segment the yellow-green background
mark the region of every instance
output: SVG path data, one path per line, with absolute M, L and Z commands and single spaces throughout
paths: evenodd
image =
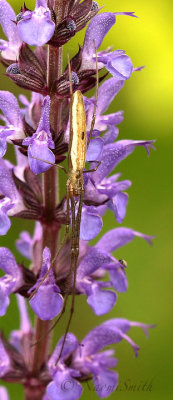
M 157 327 L 150 332 L 149 340 L 145 339 L 143 333 L 136 329 L 131 330 L 130 334 L 141 347 L 138 359 L 135 359 L 130 346 L 126 343 L 122 343 L 116 346 L 116 355 L 119 360 L 117 368 L 120 378 L 122 391 L 115 392 L 109 399 L 128 400 L 149 400 L 172 399 L 173 386 L 172 365 L 172 300 L 171 296 L 173 276 L 172 259 L 172 231 L 172 178 L 173 144 L 171 124 L 172 114 L 172 59 L 171 55 L 172 33 L 172 2 L 168 0 L 135 0 L 116 2 L 112 0 L 105 0 L 104 11 L 135 11 L 139 19 L 122 16 L 117 16 L 117 22 L 106 37 L 102 48 L 111 45 L 116 49 L 124 49 L 131 58 L 135 66 L 146 65 L 144 70 L 134 73 L 110 108 L 111 112 L 123 109 L 125 113 L 125 119 L 120 128 L 119 139 L 156 139 L 156 151 L 151 151 L 151 155 L 148 159 L 144 149 L 138 147 L 133 154 L 118 166 L 117 171 L 123 171 L 123 179 L 131 179 L 133 184 L 129 191 L 130 198 L 126 216 L 123 225 L 156 236 L 153 247 L 149 247 L 146 243 L 138 239 L 117 252 L 116 256 L 126 259 L 128 263 L 127 273 L 129 284 L 129 288 L 127 293 L 119 295 L 117 305 L 107 316 L 101 318 L 95 316 L 87 305 L 85 299 L 77 299 L 75 314 L 71 328 L 81 339 L 89 330 L 106 318 L 121 317 L 148 323 L 156 323 Z M 1 237 L 1 246 L 8 245 L 20 261 L 22 259 L 15 250 L 14 241 L 21 230 L 33 227 L 31 223 L 14 221 L 7 237 Z M 6 335 L 12 328 L 17 328 L 18 320 L 15 303 L 11 298 L 11 304 L 6 315 L 1 321 Z M 152 391 L 125 391 L 124 382 L 136 385 L 152 381 Z M 17 385 L 9 385 L 10 400 L 18 400 L 23 399 L 22 389 Z M 8 89 L 18 94 L 22 92 L 4 76 L 1 82 L 1 89 Z M 117 226 L 112 214 L 108 213 L 104 220 L 104 232 Z M 70 50 L 75 52 L 77 43 L 82 44 L 83 33 L 79 33 L 71 43 Z M 97 395 L 86 387 L 82 399 L 96 399 Z M 18 13 L 22 2 L 15 0 L 9 1 Z M 61 322 L 61 327 L 56 331 L 57 337 L 62 334 L 65 322 Z M 26 1 L 27 7 L 32 8 L 34 1 Z

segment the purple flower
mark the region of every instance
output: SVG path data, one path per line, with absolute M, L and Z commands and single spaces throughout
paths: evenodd
M 118 383 L 118 374 L 110 369 L 115 368 L 117 361 L 113 356 L 115 351 L 109 350 L 99 353 L 103 348 L 111 344 L 118 343 L 124 339 L 129 342 L 134 350 L 137 357 L 139 348 L 127 334 L 131 326 L 141 327 L 147 335 L 148 333 L 148 328 L 152 328 L 154 325 L 147 325 L 136 322 L 131 322 L 125 319 L 113 319 L 105 322 L 95 328 L 85 336 L 81 343 L 79 343 L 73 334 L 69 333 L 66 338 L 65 345 L 61 356 L 59 360 L 58 359 L 61 349 L 63 338 L 61 338 L 48 362 L 49 373 L 52 377 L 52 382 L 48 384 L 46 392 L 50 400 L 54 400 L 58 398 L 60 400 L 77 400 L 80 396 L 82 392 L 82 388 L 79 383 L 80 379 L 84 380 L 92 376 L 95 389 L 99 397 L 102 398 L 108 397 L 116 388 Z
M 34 249 L 39 241 L 41 241 L 42 235 L 42 228 L 39 222 L 36 222 L 35 227 L 34 234 L 32 238 L 29 233 L 26 231 L 21 232 L 20 237 L 17 241 L 16 239 L 16 247 L 19 252 L 25 257 L 30 260 L 32 260 L 34 255 Z
M 50 97 L 46 96 L 43 102 L 41 116 L 40 121 L 38 127 L 36 131 L 31 138 L 29 137 L 23 140 L 23 145 L 29 146 L 28 149 L 28 159 L 29 165 L 31 169 L 34 174 L 38 174 L 44 172 L 50 168 L 51 166 L 49 163 L 43 162 L 36 159 L 37 158 L 45 160 L 48 162 L 53 163 L 55 162 L 55 157 L 53 153 L 50 149 L 54 149 L 55 146 L 51 135 L 49 122 L 50 102 Z
M 51 19 L 51 13 L 47 5 L 47 1 L 41 0 L 36 0 L 36 6 L 34 11 L 27 10 L 20 13 L 17 17 L 18 22 L 17 27 L 20 35 L 23 41 L 32 46 L 34 45 L 41 46 L 48 42 L 51 38 L 54 32 L 55 27 L 55 23 Z
M 1 115 L 1 119 L 6 122 L 6 126 L 0 126 L 0 157 L 3 157 L 6 152 L 7 146 L 6 141 L 8 140 L 10 142 L 14 139 L 23 139 L 24 137 L 23 126 L 20 109 L 17 101 L 14 95 L 11 93 L 7 91 L 0 91 L 0 110 L 3 112 L 4 116 L 3 118 Z
M 122 80 L 118 80 L 115 78 L 111 78 L 107 80 L 99 87 L 98 94 L 98 99 L 97 104 L 96 117 L 94 129 L 102 132 L 106 130 L 108 128 L 113 128 L 115 124 L 116 125 L 120 124 L 123 120 L 123 111 L 119 111 L 112 114 L 101 115 L 106 112 L 109 106 L 124 85 L 124 83 Z M 91 122 L 93 112 L 93 108 L 94 106 L 91 102 L 88 108 L 87 115 L 87 125 L 89 131 L 90 129 Z M 116 138 L 118 134 L 118 133 L 112 139 L 112 143 Z M 105 141 L 104 136 L 103 139 Z
M 106 137 L 106 143 L 103 147 L 98 159 L 101 163 L 97 170 L 89 174 L 85 178 L 85 199 L 90 202 L 95 202 L 99 205 L 105 203 L 105 206 L 97 207 L 94 212 L 102 216 L 107 209 L 108 206 L 114 213 L 115 217 L 120 224 L 123 220 L 126 213 L 126 208 L 128 200 L 128 195 L 124 192 L 131 184 L 129 180 L 117 182 L 118 175 L 117 174 L 107 178 L 107 177 L 117 165 L 121 161 L 133 152 L 136 146 L 143 146 L 149 154 L 149 148 L 154 148 L 152 144 L 155 141 L 144 141 L 122 140 L 111 144 L 111 135 Z M 96 153 L 98 146 L 98 154 L 100 151 L 100 143 L 95 142 L 94 153 L 89 148 L 89 155 L 91 160 L 93 159 Z M 94 207 L 88 207 L 88 211 L 92 211 Z M 83 234 L 80 239 L 87 240 Z M 89 226 L 92 231 L 93 228 L 93 224 Z M 87 157 L 88 159 L 88 152 Z
M 77 290 L 81 293 L 85 293 L 87 296 L 87 302 L 93 310 L 96 315 L 101 315 L 110 311 L 116 302 L 118 296 L 111 290 L 104 290 L 113 287 L 113 289 L 118 292 L 125 292 L 128 285 L 124 266 L 114 257 L 110 253 L 116 250 L 120 247 L 130 242 L 136 237 L 140 237 L 146 240 L 151 245 L 153 237 L 140 233 L 128 228 L 116 228 L 105 234 L 94 247 L 85 247 L 85 252 L 79 264 L 77 271 Z M 109 273 L 110 281 L 100 281 L 104 276 L 107 271 Z
M 14 257 L 8 248 L 2 247 L 0 247 L 0 267 L 3 271 L 5 274 L 4 276 L 0 278 L 0 314 L 1 316 L 5 314 L 10 301 L 9 300 L 9 295 L 17 290 L 23 284 L 23 280 L 21 272 L 18 266 Z
M 17 212 L 21 211 L 24 207 L 22 200 L 17 190 L 12 177 L 11 170 L 11 164 L 6 161 L 2 159 L 0 159 L 0 193 L 2 197 L 0 201 L 0 235 L 5 235 L 9 229 L 11 225 L 11 223 L 8 217 L 13 215 Z
M 23 104 L 24 108 L 21 109 L 22 116 L 24 117 L 26 122 L 34 129 L 37 126 L 40 119 L 41 113 L 41 107 L 44 99 L 42 95 L 38 93 L 33 92 L 32 91 L 30 103 L 28 100 L 25 95 L 19 95 L 19 99 L 22 104 Z
M 105 12 L 94 17 L 89 24 L 86 31 L 84 43 L 82 53 L 82 64 L 79 70 L 90 69 L 95 68 L 95 61 L 96 57 L 95 52 L 95 45 L 97 50 L 100 46 L 105 36 L 111 28 L 116 22 L 115 13 Z M 105 67 L 116 79 L 121 80 L 125 80 L 129 78 L 133 70 L 133 66 L 130 58 L 122 50 L 112 51 L 114 52 L 106 51 L 98 52 L 98 65 L 99 69 Z M 121 13 L 129 15 L 134 16 L 129 13 Z
M 35 295 L 31 298 L 30 303 L 31 307 L 38 317 L 43 320 L 49 320 L 57 316 L 60 312 L 62 308 L 63 304 L 63 298 L 60 293 L 60 289 L 56 284 L 52 269 L 49 273 L 47 277 L 44 281 L 40 287 L 39 285 L 43 277 L 44 277 L 50 266 L 51 258 L 50 250 L 46 247 L 43 252 L 43 262 L 39 278 L 34 286 L 30 289 L 29 293 L 38 288 L 38 290 Z
M 20 295 L 17 295 L 17 300 L 20 316 L 20 329 L 18 330 L 13 330 L 10 334 L 10 343 L 19 353 L 23 354 L 24 358 L 29 359 L 30 351 L 30 350 L 26 342 L 28 337 L 28 341 L 30 341 L 33 336 L 33 330 L 28 314 L 26 302 L 24 298 Z
M 2 26 L 4 32 L 8 39 L 8 42 L 4 40 L 0 39 L 0 48 L 1 54 L 4 59 L 17 61 L 15 60 L 18 58 L 19 50 L 19 49 L 22 43 L 22 39 L 20 37 L 17 27 L 14 22 L 15 22 L 16 16 L 11 6 L 4 0 L 0 0 L 0 23 Z
M 137 146 L 144 146 L 144 147 L 149 155 L 149 150 L 150 148 L 154 148 L 153 146 L 154 140 L 143 141 L 127 140 L 121 140 L 114 143 L 110 143 L 110 144 L 104 146 L 103 151 L 101 156 L 102 160 L 106 160 L 106 162 L 102 162 L 97 170 L 93 173 L 92 177 L 95 182 L 99 182 L 107 176 L 117 165 L 120 162 L 125 158 L 132 153 Z

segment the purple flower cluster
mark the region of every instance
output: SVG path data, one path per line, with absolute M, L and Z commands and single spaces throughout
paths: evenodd
M 42 336 L 41 326 L 49 333 L 51 320 L 62 313 L 70 268 L 71 250 L 71 241 L 68 237 L 50 271 L 51 261 L 55 255 L 55 246 L 60 228 L 66 223 L 66 196 L 59 203 L 53 200 L 53 195 L 56 191 L 55 172 L 54 162 L 62 167 L 60 163 L 65 160 L 68 148 L 70 127 L 69 108 L 70 89 L 68 67 L 63 72 L 57 68 L 62 62 L 61 47 L 89 22 L 86 31 L 83 45 L 71 61 L 73 92 L 77 89 L 83 93 L 86 113 L 86 125 L 88 138 L 96 99 L 85 97 L 85 93 L 96 85 L 96 57 L 100 83 L 96 108 L 96 116 L 92 138 L 87 149 L 86 162 L 92 163 L 84 175 L 84 195 L 81 218 L 79 252 L 75 292 L 86 295 L 88 305 L 96 315 L 102 315 L 110 311 L 117 302 L 117 293 L 127 291 L 126 261 L 116 259 L 111 253 L 139 236 L 151 245 L 153 237 L 141 233 L 125 227 L 117 227 L 103 235 L 93 247 L 88 243 L 100 233 L 103 224 L 102 218 L 108 209 L 112 211 L 118 224 L 122 223 L 125 216 L 128 199 L 126 191 L 131 185 L 130 180 L 120 180 L 121 173 L 110 175 L 118 164 L 139 146 L 143 146 L 148 154 L 153 145 L 153 140 L 117 140 L 119 131 L 117 126 L 123 121 L 123 111 L 117 111 L 111 114 L 105 114 L 109 106 L 134 71 L 142 69 L 133 67 L 130 57 L 122 50 L 98 50 L 106 34 L 115 23 L 117 14 L 135 17 L 133 12 L 112 13 L 108 12 L 98 13 L 100 9 L 97 3 L 91 0 L 66 0 L 68 1 L 37 0 L 33 12 L 24 5 L 17 16 L 6 0 L 0 0 L 0 22 L 8 41 L 0 40 L 1 62 L 6 68 L 6 75 L 19 86 L 31 92 L 31 102 L 23 95 L 19 95 L 20 106 L 14 95 L 6 91 L 0 91 L 0 105 L 2 125 L 0 127 L 0 235 L 6 235 L 11 225 L 10 217 L 14 217 L 36 221 L 33 237 L 25 230 L 16 241 L 16 249 L 32 263 L 29 269 L 23 264 L 19 264 L 9 249 L 4 247 L 0 247 L 0 267 L 4 273 L 0 280 L 0 316 L 6 315 L 11 293 L 16 294 L 20 316 L 20 330 L 11 332 L 9 341 L 0 333 L 0 376 L 4 381 L 24 384 L 27 399 L 33 399 L 44 400 L 78 400 L 82 393 L 82 382 L 92 379 L 97 393 L 100 398 L 108 397 L 116 388 L 118 383 L 118 374 L 114 370 L 117 363 L 113 350 L 104 350 L 105 347 L 119 342 L 124 339 L 130 343 L 137 357 L 139 348 L 127 334 L 132 326 L 141 327 L 146 335 L 152 326 L 117 318 L 106 321 L 89 332 L 80 343 L 72 333 L 68 333 L 62 351 L 63 337 L 59 340 L 51 356 L 49 352 L 49 340 Z M 16 165 L 3 158 L 7 149 L 7 143 L 13 145 L 16 157 Z M 27 299 L 37 318 L 37 325 L 33 328 L 28 316 L 26 303 Z M 0 399 L 7 400 L 8 396 L 5 387 L 0 387 Z M 100 161 L 98 168 L 89 172 Z M 49 72 L 53 64 L 54 74 Z M 112 75 L 102 83 L 108 74 Z M 33 50 L 28 46 L 36 46 Z

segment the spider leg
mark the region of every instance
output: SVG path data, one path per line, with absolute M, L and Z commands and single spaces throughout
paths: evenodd
M 59 321 L 64 313 L 66 308 L 68 297 L 70 293 L 71 284 L 73 273 L 73 267 L 74 255 L 72 251 L 71 256 L 71 260 L 69 272 L 67 280 L 67 288 L 65 292 L 64 302 L 63 307 L 60 314 L 57 319 L 53 324 L 48 332 L 48 333 L 52 331 Z M 74 246 L 75 240 L 75 226 L 74 222 L 75 218 L 75 207 L 74 200 L 72 197 L 71 202 L 72 220 L 72 237 L 71 242 L 72 240 L 71 248 L 75 247 Z
M 31 156 L 32 158 L 40 161 L 44 162 L 53 166 L 55 166 L 61 169 L 68 175 L 68 173 L 65 168 L 65 167 L 62 166 L 58 164 L 50 162 L 51 161 L 44 160 L 37 157 Z
M 72 225 L 74 225 L 75 229 L 73 233 L 72 234 L 72 245 L 71 249 L 72 253 L 72 259 L 74 259 L 73 272 L 73 279 L 72 296 L 71 303 L 70 314 L 66 328 L 59 356 L 57 362 L 58 362 L 62 354 L 64 347 L 66 339 L 74 312 L 75 298 L 76 281 L 77 273 L 77 264 L 79 252 L 79 248 L 80 230 L 81 218 L 82 212 L 82 208 L 84 193 L 84 189 L 82 185 L 82 188 L 79 203 L 77 216 L 76 219 L 72 220 Z M 71 217 L 73 218 L 74 217 L 75 219 L 75 214 Z
M 97 50 L 95 41 L 94 39 L 94 43 L 96 58 L 96 84 L 95 101 L 94 106 L 92 119 L 91 126 L 88 139 L 87 144 L 87 148 L 89 144 L 91 139 L 95 123 L 96 115 L 97 104 L 98 96 L 99 77 L 98 76 L 98 65 Z
M 88 163 L 96 163 L 97 165 L 95 168 L 84 171 L 83 172 L 83 173 L 87 173 L 94 172 L 97 170 L 101 163 L 101 161 L 88 161 Z
M 68 179 L 66 184 L 67 190 L 67 211 L 66 224 L 66 228 L 64 236 L 62 241 L 60 245 L 60 246 L 55 254 L 54 258 L 51 260 L 51 264 L 44 276 L 41 280 L 39 284 L 35 290 L 34 290 L 29 298 L 30 301 L 38 291 L 40 287 L 44 281 L 48 276 L 50 271 L 53 267 L 55 262 L 61 251 L 66 241 L 69 231 L 70 219 L 69 202 L 69 192 L 70 180 Z

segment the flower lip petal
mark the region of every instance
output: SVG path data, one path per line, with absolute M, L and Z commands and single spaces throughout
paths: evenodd
M 32 46 L 32 45 L 41 46 L 48 42 L 51 38 L 54 32 L 55 26 L 54 22 L 51 19 L 50 10 L 41 6 L 37 8 L 36 7 L 35 11 L 29 13 L 27 12 L 23 14 L 17 25 L 19 33 L 24 42 Z
M 78 400 L 80 397 L 82 393 L 82 386 L 76 381 L 78 380 L 73 379 L 69 372 L 66 370 L 64 371 L 58 371 L 56 375 L 56 381 L 54 380 L 48 384 L 46 391 L 48 395 L 50 400 Z
M 91 295 L 88 296 L 87 301 L 87 302 L 93 310 L 95 314 L 100 316 L 110 311 L 113 307 L 114 306 L 117 299 L 117 295 L 112 291 L 108 290 L 100 290 L 99 286 L 97 284 L 93 284 L 92 291 Z
M 91 240 L 96 237 L 99 233 L 103 225 L 101 217 L 99 215 L 91 213 L 86 211 L 82 213 L 82 216 L 80 230 L 80 239 L 88 241 Z
M 105 369 L 101 369 L 98 374 L 93 374 L 93 378 L 95 389 L 99 398 L 104 398 L 109 396 L 116 388 L 118 384 L 118 375 L 116 372 Z
M 39 318 L 43 320 L 49 320 L 55 318 L 60 312 L 62 308 L 63 304 L 63 297 L 58 293 L 54 289 L 53 285 L 41 285 L 36 294 L 31 298 L 30 303 L 31 307 Z
M 102 138 L 98 137 L 95 138 L 90 141 L 87 151 L 86 158 L 86 162 L 98 160 L 99 157 L 102 151 L 104 144 L 104 142 Z
M 46 171 L 52 167 L 52 162 L 54 165 L 55 161 L 55 157 L 51 150 L 48 147 L 47 143 L 36 141 L 33 145 L 29 146 L 28 151 L 28 158 L 29 164 L 31 169 L 34 174 L 39 174 Z M 46 162 L 38 160 L 37 158 L 40 158 L 46 161 L 48 162 Z M 48 163 L 50 162 L 51 164 Z

